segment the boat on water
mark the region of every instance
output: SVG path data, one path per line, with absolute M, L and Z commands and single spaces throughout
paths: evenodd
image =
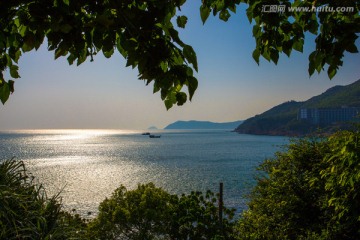
M 149 137 L 152 138 L 160 138 L 162 136 L 160 135 L 154 135 L 150 134 Z
M 148 132 L 144 132 L 146 133 L 142 133 L 142 135 L 150 135 L 150 133 Z

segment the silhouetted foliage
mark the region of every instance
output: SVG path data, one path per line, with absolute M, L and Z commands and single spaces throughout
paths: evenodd
M 126 60 L 126 65 L 138 70 L 140 79 L 148 84 L 154 82 L 154 92 L 161 91 L 161 97 L 168 109 L 174 104 L 181 105 L 187 101 L 187 95 L 181 88 L 187 87 L 190 101 L 199 83 L 192 72 L 198 70 L 197 58 L 194 49 L 182 41 L 173 23 L 179 28 L 185 28 L 188 18 L 180 14 L 182 7 L 186 0 L 153 1 L 145 0 L 120 1 L 116 0 L 102 1 L 43 0 L 39 1 L 17 0 L 17 1 L 0 1 L 0 101 L 4 104 L 14 90 L 14 80 L 4 78 L 3 73 L 8 70 L 12 79 L 20 78 L 18 63 L 22 53 L 38 49 L 46 37 L 49 51 L 54 51 L 55 59 L 62 56 L 67 57 L 69 64 L 75 63 L 79 65 L 89 58 L 91 62 L 100 51 L 108 58 L 112 56 L 116 48 Z M 355 53 L 359 52 L 355 43 L 360 31 L 359 1 L 335 1 L 331 0 L 319 1 L 288 0 L 284 1 L 236 0 L 232 1 L 216 0 L 203 0 L 200 9 L 200 16 L 204 24 L 211 12 L 226 22 L 231 16 L 231 12 L 235 13 L 238 5 L 245 2 L 248 6 L 246 13 L 249 21 L 253 23 L 253 35 L 257 44 L 252 56 L 258 64 L 260 56 L 277 64 L 280 52 L 290 56 L 293 49 L 302 52 L 306 34 L 316 35 L 314 51 L 309 55 L 309 76 L 316 71 L 320 72 L 327 66 L 328 77 L 332 78 L 343 63 L 344 52 Z M 305 10 L 320 7 L 332 8 L 333 12 Z M 285 6 L 285 11 L 271 12 L 265 10 L 272 6 L 276 8 Z M 348 7 L 346 11 L 335 11 L 339 7 Z M 299 11 L 292 11 L 293 7 L 299 7 Z

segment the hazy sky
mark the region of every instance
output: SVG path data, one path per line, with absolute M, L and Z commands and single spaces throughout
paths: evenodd
M 315 73 L 310 79 L 307 70 L 309 53 L 313 52 L 313 36 L 307 36 L 304 54 L 293 52 L 291 58 L 282 55 L 277 66 L 262 59 L 259 67 L 252 58 L 252 52 L 255 46 L 255 41 L 252 36 L 252 28 L 246 17 L 242 8 L 225 23 L 214 17 L 210 17 L 203 27 L 200 19 L 198 1 L 189 0 L 182 11 L 189 19 L 185 30 L 180 30 L 180 37 L 188 44 L 192 45 L 197 54 L 199 66 L 198 78 L 199 86 L 192 101 L 180 107 L 176 106 L 167 111 L 158 94 L 153 94 L 152 86 L 145 86 L 144 82 L 137 80 L 137 69 L 125 68 L 125 60 L 117 52 L 111 59 L 107 59 L 101 54 L 97 55 L 94 62 L 86 62 L 78 67 L 68 65 L 66 58 L 62 58 L 55 61 L 53 52 L 48 52 L 45 45 L 37 51 L 24 54 L 19 62 L 21 79 L 15 80 L 15 92 L 4 106 L 0 106 L 0 129 L 77 128 L 145 129 L 152 125 L 161 128 L 177 120 L 206 120 L 220 122 L 242 120 L 263 112 L 276 105 L 291 100 L 302 101 L 319 94 L 336 85 L 346 85 L 360 79 L 360 54 L 347 54 L 344 59 L 344 65 L 330 82 L 325 72 L 319 75 Z

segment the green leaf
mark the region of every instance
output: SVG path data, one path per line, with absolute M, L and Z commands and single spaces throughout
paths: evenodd
M 168 66 L 167 62 L 161 62 L 160 64 L 160 68 L 161 68 L 163 72 L 167 72 L 168 70 Z
M 235 5 L 233 6 L 229 6 L 228 9 L 234 13 L 236 13 L 236 6 Z
M 193 71 L 191 67 L 186 67 L 186 75 L 190 77 L 193 76 Z
M 55 50 L 55 59 L 57 59 L 61 56 L 66 56 L 68 52 L 68 51 L 63 48 L 59 47 L 59 48 Z
M 0 87 L 0 102 L 1 100 L 2 104 L 6 104 L 5 103 L 8 99 L 10 95 L 10 88 L 8 83 L 7 82 L 3 82 L 3 83 Z
M 220 0 L 216 1 L 216 3 L 213 11 L 215 12 L 213 13 L 214 15 L 215 16 L 217 12 L 223 10 L 225 5 L 224 0 Z
M 249 5 L 248 9 L 246 10 L 246 14 L 248 19 L 250 23 L 252 23 L 253 17 L 253 8 L 254 10 L 253 5 Z
M 114 53 L 114 49 L 109 50 L 111 51 L 103 51 L 103 53 L 106 58 L 110 58 L 113 54 Z
M 11 57 L 7 54 L 5 54 L 5 59 L 3 57 L 4 64 L 6 64 L 9 68 L 12 64 L 12 60 Z M 6 59 L 6 61 L 4 60 Z
M 77 66 L 78 66 L 84 62 L 87 58 L 87 50 L 82 50 L 80 53 L 80 54 L 77 59 L 78 59 L 77 62 Z
M 191 101 L 194 94 L 198 86 L 198 82 L 196 78 L 192 76 L 187 78 L 187 83 L 186 85 L 188 86 L 189 96 L 190 101 Z
M 310 61 L 309 64 L 308 70 L 309 76 L 312 76 L 315 71 L 315 69 L 314 65 L 312 61 Z
M 115 39 L 112 38 L 113 36 L 109 34 L 109 35 L 106 36 L 103 40 L 103 46 L 102 48 L 103 52 L 110 52 L 112 51 L 113 53 L 115 42 L 116 36 L 114 36 Z
M 187 100 L 187 95 L 183 92 L 178 92 L 176 95 L 176 97 L 177 105 L 180 106 L 184 104 Z
M 272 61 L 276 64 L 278 63 L 279 56 L 279 52 L 277 50 L 273 49 L 271 49 L 270 52 L 270 57 Z
M 178 35 L 178 31 L 177 31 L 173 28 L 169 28 L 168 30 L 170 35 L 174 41 L 178 44 L 183 47 L 185 45 L 181 40 Z
M 290 57 L 292 49 L 292 46 L 293 44 L 291 40 L 287 41 L 284 41 L 282 45 L 282 49 L 285 54 L 289 57 Z
M 196 71 L 198 71 L 197 59 L 196 54 L 192 47 L 188 45 L 185 45 L 183 49 L 183 53 L 185 57 L 189 62 L 190 63 L 191 63 Z
M 161 98 L 163 101 L 167 98 L 169 90 L 163 86 L 162 82 L 159 87 L 161 91 L 160 94 Z
M 157 83 L 156 81 L 153 86 L 153 93 L 155 93 L 159 91 L 160 89 L 160 88 Z
M 18 61 L 21 55 L 21 52 L 19 48 L 15 53 L 15 55 L 13 59 L 15 63 L 18 63 Z
M 167 110 L 169 110 L 173 105 L 173 101 L 169 99 L 166 99 L 164 102 L 165 105 Z
M 116 44 L 118 50 L 123 57 L 126 58 L 128 54 L 126 50 L 123 48 L 122 43 L 123 39 L 123 35 L 117 35 Z
M 268 48 L 264 48 L 262 55 L 266 60 L 270 62 L 271 58 L 269 53 Z
M 293 49 L 294 49 L 300 52 L 303 52 L 304 39 L 300 38 L 302 39 L 298 39 L 297 41 L 294 41 L 293 45 Z
M 35 46 L 35 37 L 33 33 L 32 32 L 28 32 L 26 36 L 24 38 L 24 42 L 22 48 L 23 52 L 27 52 L 32 50 Z
M 253 51 L 252 56 L 254 60 L 255 60 L 258 65 L 259 65 L 259 62 L 260 52 L 258 48 L 257 48 Z
M 350 52 L 351 53 L 358 53 L 358 50 L 356 45 L 354 44 L 356 43 L 350 43 L 352 44 L 348 44 L 346 47 L 346 51 Z
M 76 56 L 74 54 L 70 54 L 67 59 L 67 60 L 70 66 L 71 65 L 72 65 L 76 59 Z
M 327 72 L 330 79 L 331 79 L 336 75 L 337 71 L 336 67 L 330 66 L 329 67 Z
M 19 73 L 18 75 L 18 71 L 19 67 L 16 65 L 11 65 L 10 68 L 10 73 L 11 77 L 16 78 L 20 78 Z
M 9 80 L 8 83 L 10 92 L 13 93 L 15 91 L 14 88 L 14 81 L 13 80 Z
M 255 38 L 259 36 L 260 34 L 261 36 L 261 27 L 260 26 L 256 24 L 256 25 L 253 26 L 253 31 L 252 29 L 253 35 Z
M 186 22 L 187 24 L 188 18 L 185 16 L 181 16 L 177 17 L 177 23 L 178 27 L 183 28 L 185 28 Z
M 103 45 L 103 33 L 100 28 L 96 27 L 98 28 L 96 28 L 92 31 L 92 35 L 93 41 L 94 44 L 97 49 L 101 49 Z
M 309 55 L 309 66 L 308 68 L 309 76 L 312 76 L 315 70 L 315 61 L 316 53 L 318 52 L 314 51 Z
M 220 19 L 226 22 L 230 17 L 231 16 L 228 10 L 226 9 L 225 9 L 221 11 L 219 17 Z
M 325 62 L 323 61 L 325 57 L 325 56 L 322 52 L 318 51 L 317 51 L 315 55 L 315 57 L 314 64 L 316 69 L 319 74 L 320 72 L 323 68 Z
M 206 21 L 209 16 L 211 11 L 210 8 L 206 7 L 208 6 L 201 5 L 200 9 L 200 13 L 201 19 L 203 23 L 204 25 Z
M 309 23 L 309 24 L 308 28 L 310 32 L 311 33 L 315 35 L 317 35 L 318 31 L 319 25 L 317 21 L 317 19 L 313 20 Z
M 11 58 L 12 59 L 13 59 L 15 63 L 18 63 L 18 61 L 21 55 L 21 50 L 17 48 L 13 47 L 10 47 L 9 50 L 9 55 Z

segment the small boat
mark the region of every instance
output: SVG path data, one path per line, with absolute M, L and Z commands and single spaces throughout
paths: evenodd
M 150 138 L 160 138 L 162 136 L 160 135 L 149 135 Z
M 150 135 L 150 133 L 148 132 L 144 132 L 146 133 L 142 133 L 142 135 Z

